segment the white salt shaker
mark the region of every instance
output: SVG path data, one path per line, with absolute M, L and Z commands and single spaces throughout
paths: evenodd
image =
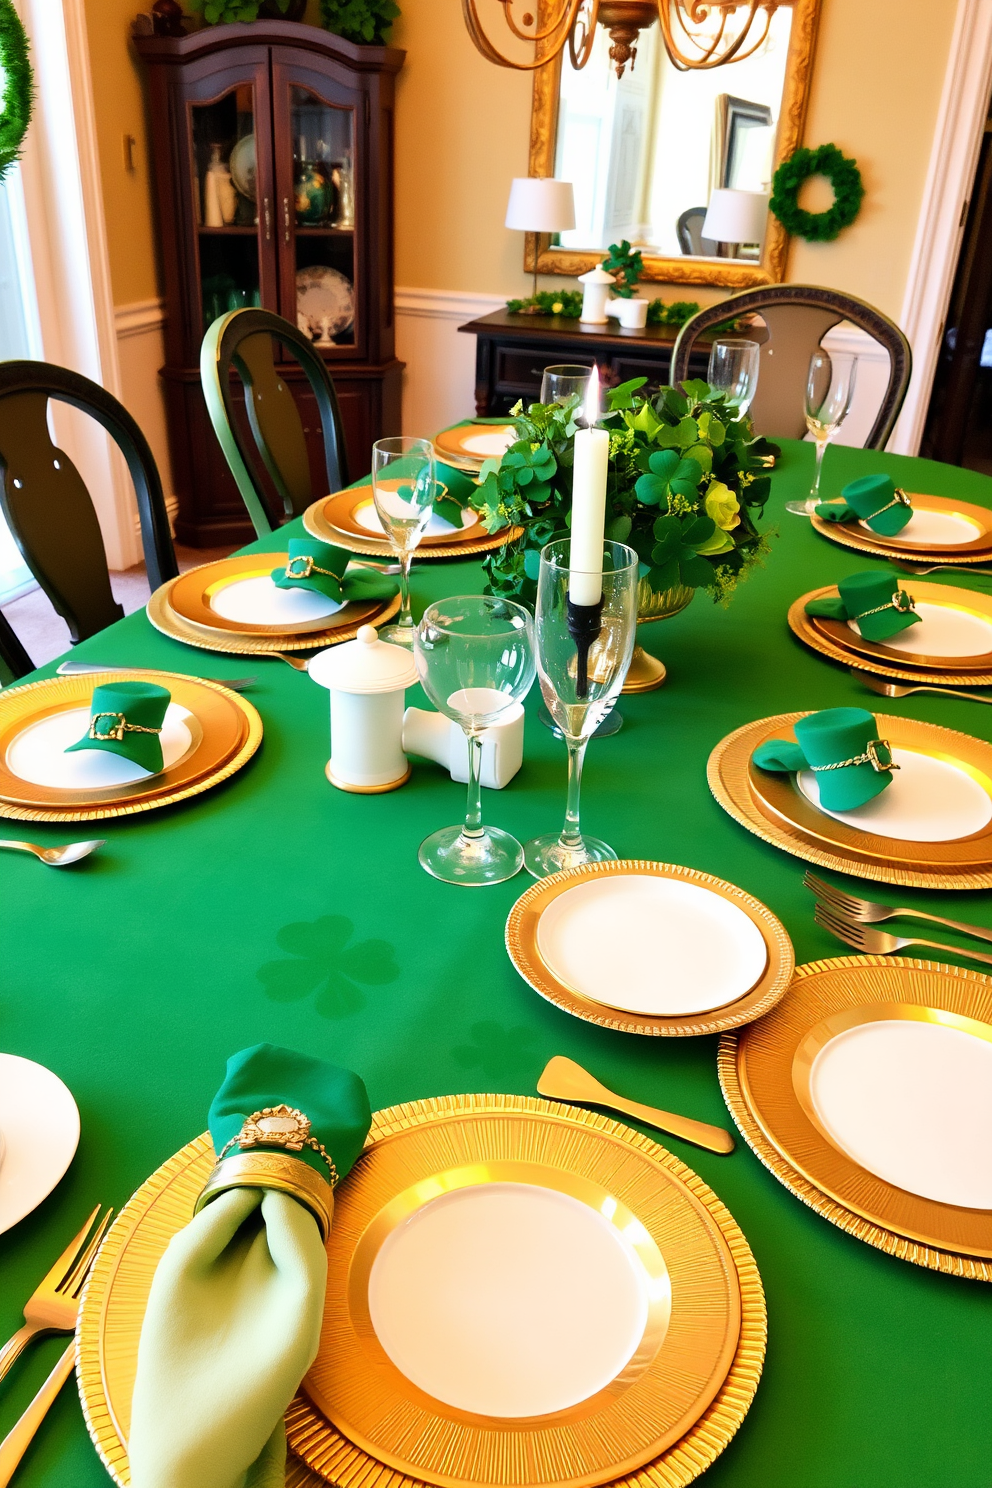
M 579 281 L 584 287 L 580 324 L 607 324 L 606 306 L 608 292 L 615 282 L 613 277 L 599 264 L 585 274 L 578 276 Z
M 448 768 L 452 779 L 463 784 L 468 781 L 469 758 L 467 737 L 460 726 L 440 713 L 409 707 L 403 715 L 403 746 L 406 751 L 435 761 Z M 484 788 L 503 789 L 520 769 L 523 757 L 524 709 L 520 703 L 514 703 L 506 709 L 499 722 L 481 732 L 482 750 L 480 780 Z
M 382 793 L 402 786 L 412 773 L 402 743 L 404 690 L 419 680 L 411 652 L 380 640 L 374 626 L 364 624 L 353 641 L 325 649 L 310 661 L 308 669 L 311 679 L 330 690 L 331 757 L 325 770 L 328 780 L 340 790 L 357 793 Z

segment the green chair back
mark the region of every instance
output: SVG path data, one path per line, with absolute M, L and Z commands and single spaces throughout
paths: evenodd
M 326 492 L 335 492 L 349 483 L 341 418 L 337 397 L 323 358 L 306 335 L 281 317 L 265 310 L 246 308 L 221 316 L 209 327 L 201 347 L 200 371 L 204 395 L 213 427 L 258 535 L 263 536 L 288 519 L 301 514 L 319 494 L 313 491 L 303 425 L 291 391 L 274 361 L 273 342 L 281 344 L 302 367 L 317 402 L 322 431 L 326 471 Z M 250 440 L 239 417 L 232 372 L 242 382 Z M 272 485 L 283 510 L 273 510 L 262 472 Z
M 136 493 L 148 579 L 152 591 L 178 573 L 160 477 L 150 447 L 135 420 L 115 398 L 86 377 L 50 364 L 31 361 L 0 362 L 0 507 L 25 563 L 68 626 L 73 642 L 81 641 L 122 617 L 123 610 L 113 597 L 103 540 L 93 502 L 82 478 L 66 454 L 53 443 L 48 426 L 49 400 L 67 403 L 97 420 L 115 440 L 127 463 Z

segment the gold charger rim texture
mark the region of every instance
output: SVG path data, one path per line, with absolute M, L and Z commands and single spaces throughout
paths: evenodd
M 324 508 L 333 497 L 346 493 L 338 492 L 315 501 L 303 514 L 304 529 L 313 537 L 363 555 L 395 558 L 395 554 L 388 542 L 370 538 L 367 542 L 333 525 L 324 514 Z M 464 558 L 496 549 L 518 538 L 524 532 L 521 527 L 503 529 L 497 533 L 458 542 L 417 547 L 414 556 L 416 561 Z M 470 534 L 474 529 L 463 529 Z
M 174 581 L 169 592 L 169 605 L 173 613 L 185 623 L 206 632 L 265 638 L 290 636 L 309 637 L 366 623 L 379 612 L 379 601 L 366 601 L 358 605 L 346 605 L 333 616 L 344 615 L 344 621 L 340 627 L 325 623 L 299 622 L 286 627 L 231 621 L 215 613 L 206 602 L 206 596 L 244 577 L 265 575 L 288 562 L 288 552 L 234 555 L 186 570 Z M 361 612 L 349 617 L 347 611 L 356 609 Z
M 720 806 L 740 825 L 763 841 L 805 861 L 857 878 L 911 887 L 946 889 L 983 889 L 992 887 L 992 867 L 966 872 L 953 872 L 937 868 L 903 867 L 881 859 L 876 860 L 822 847 L 764 813 L 752 795 L 749 778 L 749 762 L 754 746 L 773 729 L 788 727 L 809 710 L 770 716 L 743 725 L 726 736 L 715 745 L 707 762 L 707 780 L 712 794 Z
M 795 961 L 792 943 L 782 923 L 758 899 L 732 884 L 693 868 L 653 861 L 620 859 L 591 864 L 550 875 L 531 885 L 512 906 L 506 923 L 505 938 L 507 953 L 518 974 L 540 995 L 559 1008 L 583 1020 L 620 1031 L 644 1035 L 676 1037 L 710 1034 L 736 1027 L 766 1013 L 784 996 L 791 982 Z M 579 883 L 610 876 L 637 874 L 675 878 L 707 888 L 739 906 L 759 929 L 767 947 L 768 962 L 759 982 L 734 1002 L 711 1013 L 668 1018 L 612 1010 L 565 985 L 546 965 L 537 949 L 537 926 L 542 912 L 554 898 Z
M 287 633 L 266 638 L 213 630 L 187 621 L 173 610 L 169 601 L 169 593 L 176 580 L 170 580 L 150 596 L 146 606 L 147 617 L 154 628 L 171 638 L 198 649 L 237 655 L 268 655 L 279 652 L 316 650 L 355 639 L 361 625 L 370 624 L 378 629 L 398 612 L 401 600 L 398 593 L 373 613 L 365 616 L 355 624 L 321 632 L 309 632 L 304 635 Z
M 381 538 L 370 532 L 357 521 L 355 514 L 359 507 L 374 506 L 374 494 L 372 484 L 349 488 L 326 498 L 324 504 L 324 519 L 329 527 L 358 540 L 382 543 L 388 551 L 393 553 L 387 537 Z M 416 551 L 429 551 L 440 546 L 461 547 L 462 543 L 471 540 L 470 533 L 477 537 L 481 529 L 479 513 L 470 507 L 476 520 L 451 534 L 423 534 Z M 342 513 L 336 513 L 340 521 L 334 521 L 326 510 L 333 504 L 342 504 Z
M 464 438 L 481 431 L 495 432 L 504 429 L 517 433 L 512 419 L 508 418 L 504 423 L 487 422 L 483 424 L 472 422 L 457 425 L 436 434 L 432 442 L 436 457 L 443 462 L 449 459 L 454 459 L 479 466 L 489 457 L 465 449 L 463 444 Z
M 804 611 L 807 602 L 836 592 L 836 585 L 828 585 L 806 593 L 793 602 L 789 609 L 787 617 L 789 627 L 798 639 L 814 651 L 849 668 L 897 681 L 912 683 L 951 686 L 992 686 L 992 669 L 980 672 L 948 671 L 927 671 L 918 666 L 892 664 L 884 657 L 875 658 L 841 645 L 816 628 Z
M 884 558 L 935 565 L 981 564 L 987 562 L 992 554 L 992 511 L 971 502 L 921 493 L 910 493 L 914 504 L 922 509 L 939 511 L 951 507 L 967 516 L 971 514 L 983 524 L 984 536 L 969 544 L 929 548 L 918 545 L 899 545 L 895 538 L 884 542 L 855 523 L 827 522 L 813 513 L 810 519 L 814 529 L 829 540 L 843 546 Z
M 145 669 L 138 672 L 132 669 L 125 672 L 108 671 L 79 677 L 52 678 L 3 690 L 0 694 L 0 711 L 8 700 L 42 689 L 50 688 L 54 682 L 80 684 L 89 688 L 108 678 L 145 676 L 192 684 L 206 691 L 219 694 L 241 715 L 242 727 L 240 738 L 227 755 L 210 768 L 193 774 L 173 787 L 140 796 L 123 796 L 117 802 L 107 801 L 81 806 L 19 806 L 7 800 L 0 800 L 0 818 L 45 823 L 95 821 L 133 815 L 175 804 L 209 790 L 241 769 L 259 748 L 263 734 L 262 720 L 254 706 L 243 697 L 217 683 L 189 675 Z
M 740 1132 L 759 1160 L 788 1191 L 822 1217 L 855 1238 L 901 1260 L 966 1279 L 992 1282 L 992 1260 L 912 1238 L 851 1207 L 827 1191 L 788 1157 L 784 1147 L 771 1138 L 751 1108 L 746 1083 L 740 1076 L 741 1049 L 749 1030 L 722 1034 L 718 1051 L 718 1074 L 725 1103 Z M 846 977 L 870 974 L 872 970 L 946 976 L 962 984 L 988 985 L 988 979 L 980 974 L 945 964 L 907 957 L 865 955 L 819 959 L 796 968 L 793 991 L 801 991 L 804 981 L 824 975 L 842 973 Z M 888 1187 L 847 1158 L 850 1168 L 878 1187 Z M 880 995 L 879 1000 L 893 1001 L 891 996 Z
M 529 1097 L 486 1094 L 433 1097 L 375 1112 L 368 1145 L 418 1127 L 470 1117 L 530 1113 L 615 1139 L 664 1167 L 687 1192 L 697 1210 L 705 1212 L 729 1253 L 740 1296 L 740 1330 L 732 1361 L 720 1388 L 690 1429 L 662 1455 L 619 1481 L 618 1488 L 685 1488 L 723 1452 L 748 1412 L 761 1376 L 767 1337 L 766 1307 L 760 1276 L 748 1243 L 732 1215 L 704 1181 L 665 1148 L 609 1117 L 581 1108 Z M 206 1174 L 213 1160 L 212 1144 L 205 1132 L 164 1162 L 125 1204 L 101 1248 L 83 1293 L 78 1332 L 78 1385 L 87 1428 L 106 1469 L 121 1487 L 129 1483 L 126 1443 L 111 1408 L 108 1369 L 121 1369 L 121 1347 L 107 1350 L 106 1315 L 111 1286 L 127 1248 L 133 1244 L 145 1215 L 164 1195 L 173 1205 L 167 1228 L 170 1235 L 190 1218 L 197 1182 L 195 1164 Z M 391 1488 L 421 1488 L 421 1482 L 385 1467 L 335 1432 L 301 1392 L 286 1413 L 291 1452 L 287 1483 L 304 1488 L 331 1480 L 338 1488 L 388 1481 Z M 299 1454 L 304 1446 L 311 1457 L 329 1458 L 320 1477 L 313 1474 Z M 141 1259 L 146 1275 L 145 1293 L 163 1244 Z M 131 1315 L 144 1304 L 126 1291 L 122 1305 Z M 186 1196 L 175 1192 L 185 1182 Z

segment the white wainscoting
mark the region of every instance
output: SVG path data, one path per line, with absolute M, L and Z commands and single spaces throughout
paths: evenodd
M 170 518 L 174 517 L 177 505 L 173 492 L 164 401 L 159 374 L 164 358 L 163 330 L 165 321 L 164 303 L 156 298 L 114 307 L 114 320 L 117 340 L 122 400 L 145 434 L 158 466 Z M 133 513 L 134 531 L 141 534 L 136 508 Z
M 404 363 L 402 433 L 414 436 L 427 436 L 474 414 L 476 337 L 458 332 L 459 325 L 503 307 L 506 298 L 492 295 L 398 287 L 395 292 L 396 334 L 396 354 Z

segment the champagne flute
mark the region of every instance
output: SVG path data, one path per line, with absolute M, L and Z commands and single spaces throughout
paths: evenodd
M 747 414 L 756 392 L 760 365 L 760 345 L 749 339 L 727 337 L 715 340 L 712 345 L 708 365 L 707 380 L 713 390 L 723 394 L 729 407 L 733 409 L 737 419 Z
M 380 637 L 388 642 L 412 648 L 415 627 L 410 608 L 409 574 L 413 555 L 430 521 L 437 492 L 432 444 L 429 440 L 396 436 L 379 440 L 373 444 L 372 486 L 375 509 L 387 538 L 400 563 L 401 609 L 396 622 L 380 630 Z
M 637 616 L 638 557 L 631 548 L 616 542 L 604 542 L 602 574 L 593 576 L 602 582 L 602 607 L 599 634 L 589 646 L 586 689 L 580 696 L 577 645 L 569 629 L 569 589 L 578 572 L 569 568 L 570 539 L 550 543 L 541 553 L 535 624 L 538 676 L 543 697 L 552 718 L 564 736 L 568 752 L 568 779 L 566 813 L 562 830 L 533 839 L 525 845 L 524 865 L 536 878 L 582 864 L 617 858 L 616 852 L 605 842 L 582 834 L 580 827 L 580 794 L 582 766 L 587 742 L 619 696 L 634 650 Z
M 544 406 L 555 402 L 565 404 L 577 396 L 579 400 L 579 407 L 583 405 L 594 368 L 590 365 L 561 364 L 548 367 L 543 372 L 540 396 L 540 401 Z
M 428 873 L 448 883 L 476 886 L 498 883 L 515 875 L 524 864 L 523 848 L 511 834 L 482 824 L 480 781 L 482 731 L 505 720 L 510 709 L 527 695 L 535 676 L 533 622 L 528 611 L 516 603 L 493 596 L 456 596 L 429 606 L 415 632 L 414 655 L 423 688 L 440 712 L 462 726 L 468 740 L 469 772 L 465 825 L 446 827 L 427 837 L 419 848 L 419 861 Z
M 785 510 L 794 514 L 812 516 L 818 502 L 823 460 L 827 445 L 839 430 L 850 410 L 856 383 L 857 357 L 846 353 L 830 353 L 821 347 L 812 354 L 809 365 L 805 398 L 805 413 L 807 428 L 816 442 L 815 474 L 809 496 L 805 500 L 786 503 Z

